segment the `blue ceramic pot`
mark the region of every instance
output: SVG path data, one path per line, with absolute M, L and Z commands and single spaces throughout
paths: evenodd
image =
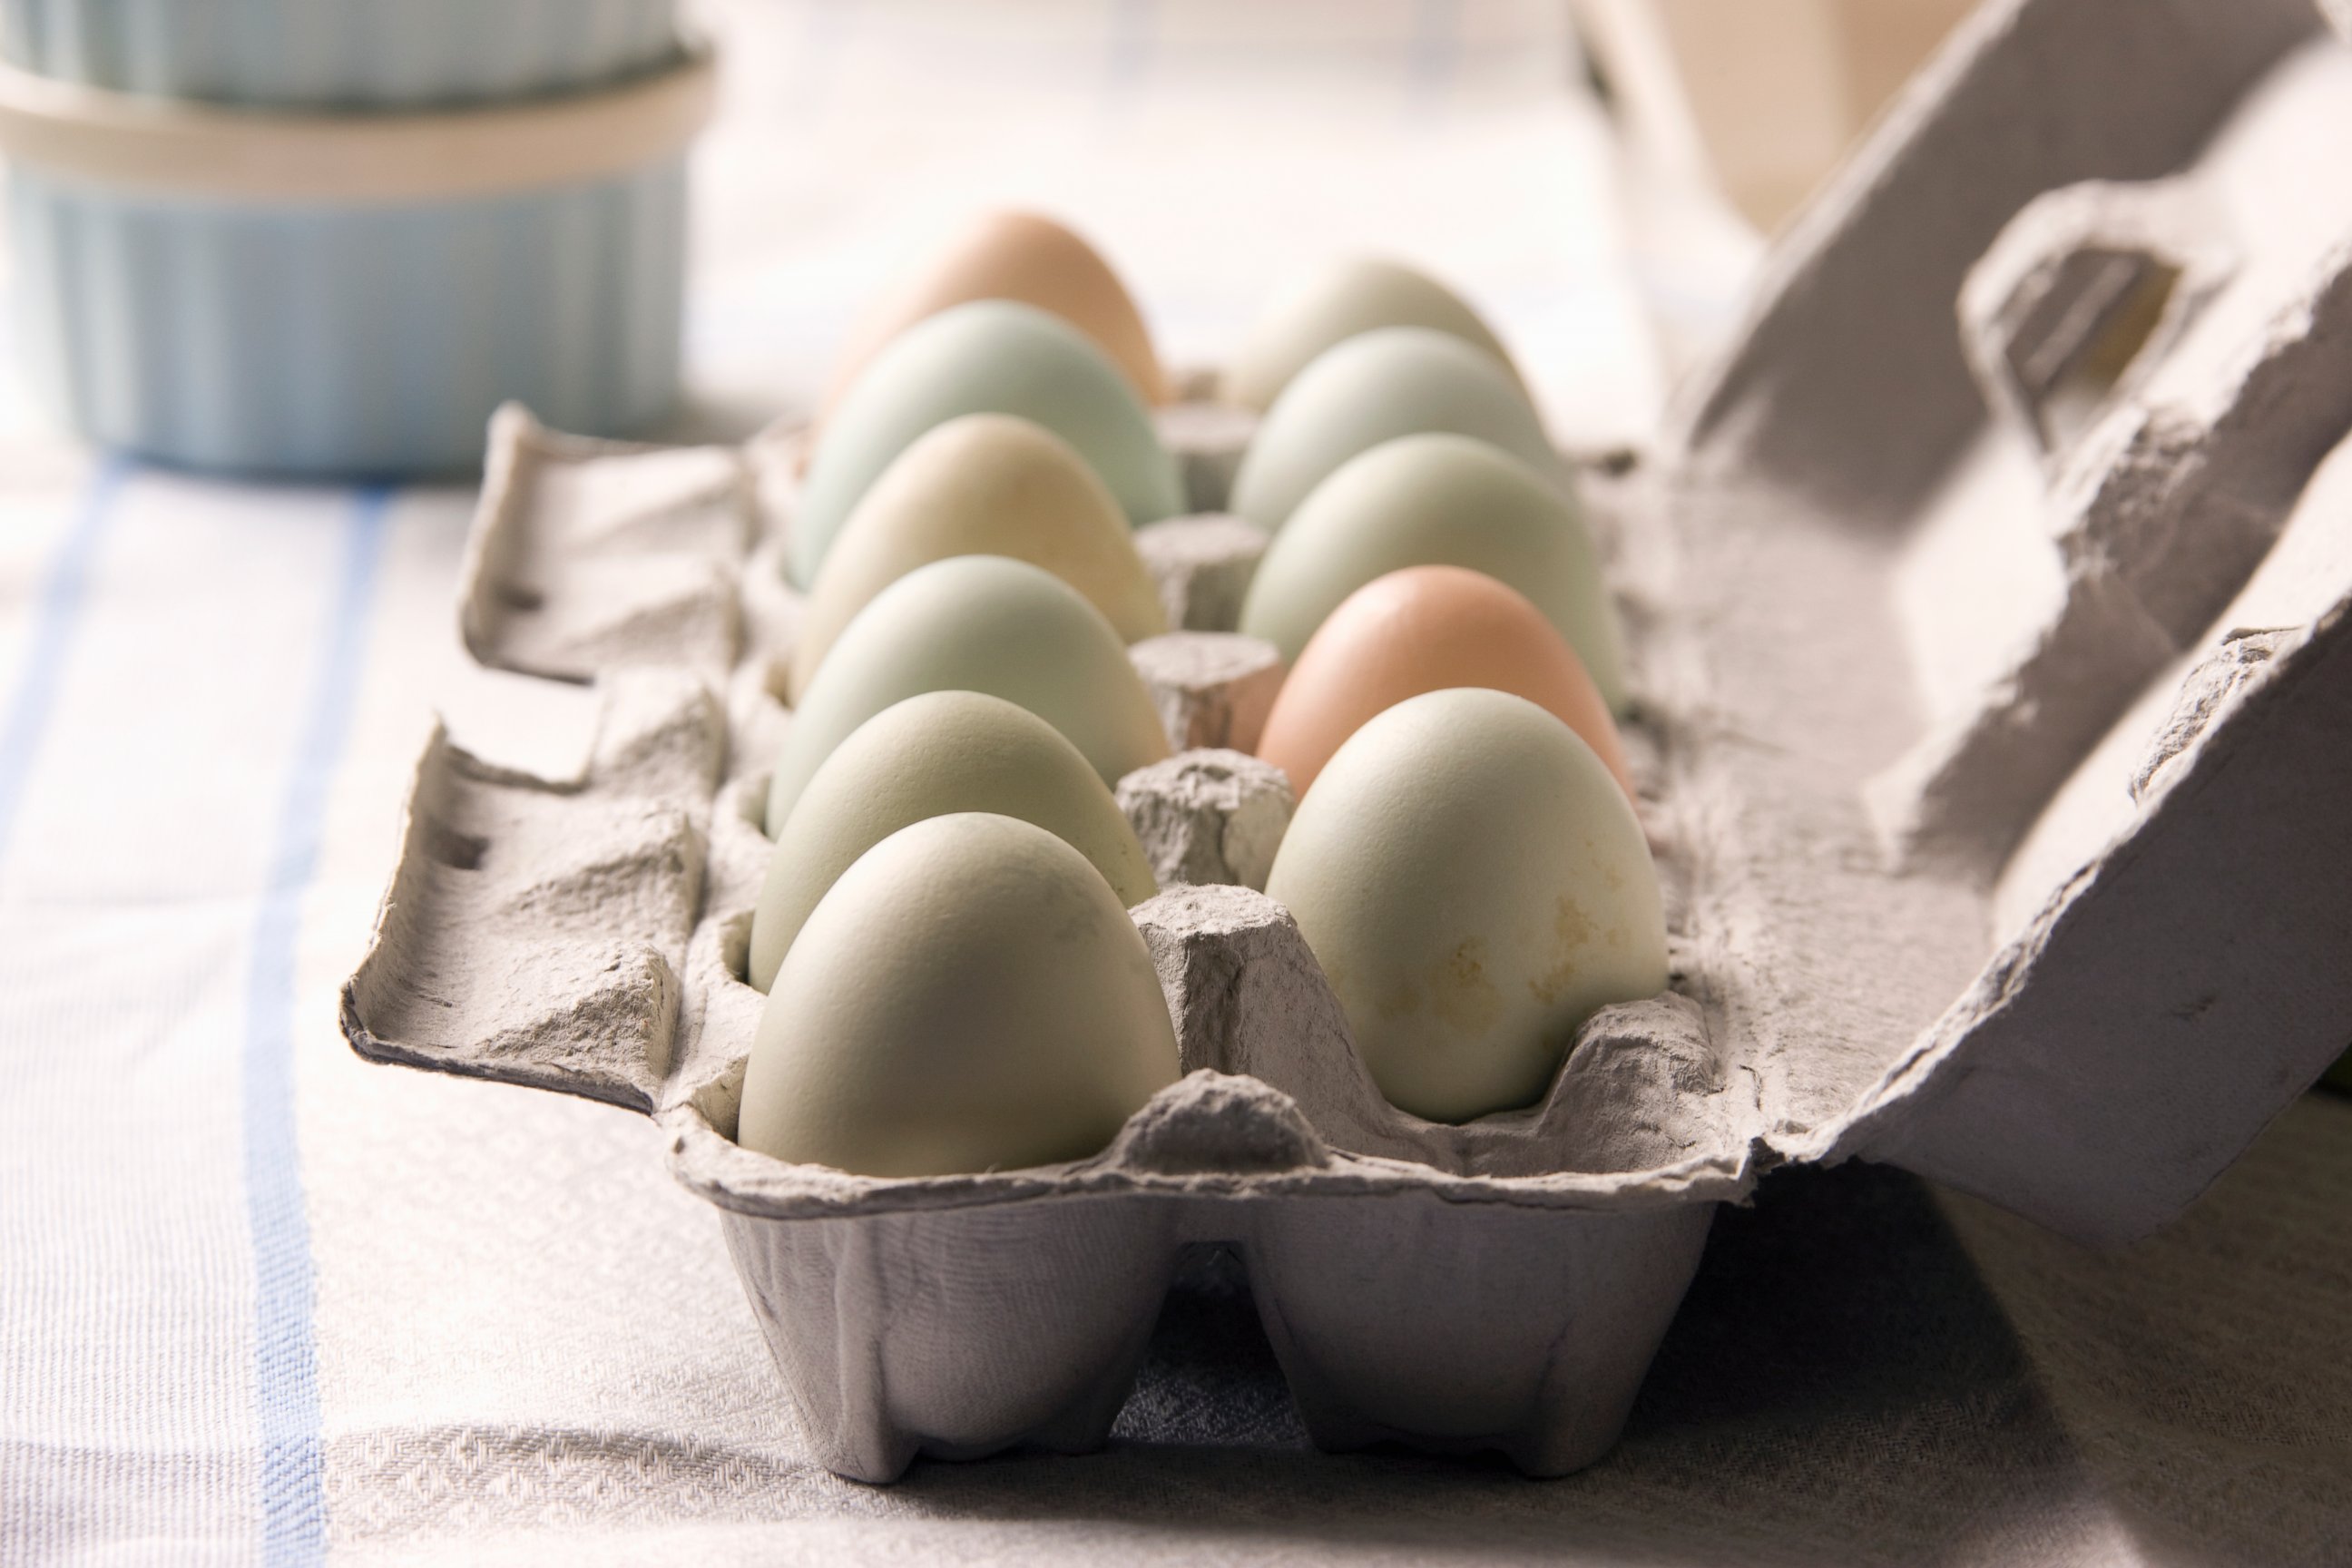
M 411 108 L 581 89 L 658 66 L 677 49 L 675 0 L 0 0 L 0 56 L 42 76 L 149 96 L 287 108 Z
M 9 184 L 19 330 L 26 368 L 60 412 L 93 440 L 164 461 L 211 469 L 305 475 L 383 475 L 461 469 L 479 460 L 490 411 L 514 398 L 563 429 L 624 435 L 658 417 L 676 396 L 684 277 L 685 171 L 681 140 L 640 161 L 527 187 L 342 198 L 331 185 L 281 197 L 248 180 L 226 191 L 145 179 L 84 160 L 43 166 L 37 146 L 17 150 Z M 478 128 L 487 117 L 448 106 L 589 105 L 681 66 L 672 0 L 0 0 L 0 40 L 18 69 L 119 93 L 257 106 L 253 125 L 294 108 L 384 127 L 424 114 Z M 87 94 L 107 113 L 144 101 Z

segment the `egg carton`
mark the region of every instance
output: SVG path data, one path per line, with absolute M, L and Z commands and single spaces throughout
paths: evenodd
M 664 450 L 567 438 L 502 414 L 460 589 L 463 635 L 482 664 L 594 690 L 594 737 L 560 763 L 503 764 L 436 732 L 418 766 L 402 853 L 370 952 L 342 992 L 342 1027 L 363 1056 L 609 1100 L 658 1119 L 678 1178 L 713 1203 L 812 1454 L 841 1475 L 887 1481 L 920 1453 L 965 1458 L 1026 1442 L 1072 1451 L 1105 1441 L 1186 1244 L 1235 1247 L 1303 1422 L 1318 1445 L 1501 1450 L 1532 1474 L 1576 1469 L 1612 1444 L 1700 1256 L 1712 1214 L 1780 1163 L 1866 1158 L 1901 1164 L 2094 1243 L 2147 1235 L 2189 1203 L 2352 1036 L 2352 221 L 2299 190 L 2282 217 L 2280 160 L 2347 105 L 2352 66 L 2308 8 L 2274 0 L 2001 0 L 1964 29 L 1778 253 L 1749 330 L 1693 393 L 1664 460 L 1581 473 L 1629 636 L 1629 750 L 1667 899 L 1672 989 L 1591 1019 L 1540 1104 L 1454 1127 L 1418 1121 L 1378 1095 L 1320 971 L 1281 907 L 1252 889 L 1287 811 L 1279 779 L 1236 750 L 1192 749 L 1120 786 L 1167 888 L 1131 912 L 1158 965 L 1186 1070 L 1093 1159 L 1038 1169 L 887 1181 L 772 1161 L 730 1139 L 761 997 L 740 980 L 767 844 L 756 824 L 798 604 L 776 568 L 796 467 L 790 433 L 732 447 Z M 1180 742 L 1246 742 L 1265 658 L 1225 636 L 1252 542 L 1214 513 L 1247 424 L 1199 405 L 1165 416 L 1202 517 L 1157 525 L 1147 552 L 1181 632 L 1137 653 Z

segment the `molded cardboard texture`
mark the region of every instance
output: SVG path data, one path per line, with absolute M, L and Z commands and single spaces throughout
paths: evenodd
M 767 842 L 752 820 L 765 781 L 752 773 L 709 795 L 726 745 L 716 698 L 691 675 L 641 670 L 613 676 L 596 742 L 578 774 L 550 782 L 490 767 L 436 733 L 421 763 L 403 852 L 373 951 L 344 990 L 343 1026 L 371 1058 L 579 1093 L 655 1113 L 670 1132 L 679 1177 L 722 1209 L 730 1245 L 814 1452 L 842 1475 L 888 1480 L 921 1451 L 958 1458 L 1022 1441 L 1083 1449 L 1107 1438 L 1183 1247 L 1206 1240 L 1239 1247 L 1310 1432 L 1334 1448 L 1399 1436 L 1440 1448 L 1501 1448 L 1534 1474 L 1589 1464 L 1613 1438 L 1704 1244 L 1710 1198 L 1745 1190 L 1741 1152 L 1680 1157 L 1685 1146 L 1725 1142 L 1711 1122 L 1713 1061 L 1692 1007 L 1670 998 L 1608 1011 L 1584 1031 L 1573 1063 L 1540 1108 L 1458 1129 L 1424 1125 L 1387 1105 L 1360 1067 L 1335 999 L 1286 912 L 1243 887 L 1176 887 L 1133 911 L 1164 977 L 1188 1076 L 1159 1095 L 1097 1159 L 1041 1170 L 881 1182 L 751 1155 L 732 1143 L 744 1055 L 763 999 L 740 978 Z M 1629 1078 L 1675 1071 L 1700 1093 L 1628 1093 Z M 720 915 L 696 916 L 695 882 Z
M 2180 1211 L 2352 1036 L 2352 402 L 2334 300 L 2352 292 L 2352 211 L 2289 232 L 2267 179 L 2351 58 L 2269 0 L 2000 0 L 1970 25 L 1784 248 L 1755 330 L 1706 384 L 1671 467 L 1582 477 L 1626 624 L 1635 701 L 1626 736 L 1669 911 L 1672 991 L 1591 1019 L 1539 1105 L 1446 1128 L 1397 1112 L 1371 1086 L 1322 973 L 1280 906 L 1242 886 L 1177 885 L 1132 911 L 1156 962 L 1188 1070 L 1090 1161 L 910 1182 L 781 1164 L 731 1142 L 743 1063 L 762 999 L 739 979 L 767 845 L 752 817 L 786 714 L 772 693 L 795 614 L 774 562 L 790 500 L 789 432 L 735 449 L 665 452 L 559 438 L 503 413 L 463 586 L 462 627 L 483 664 L 596 686 L 604 720 L 575 766 L 504 770 L 436 736 L 420 764 L 403 853 L 370 953 L 343 992 L 344 1031 L 364 1056 L 588 1094 L 655 1113 L 681 1181 L 713 1202 L 812 1451 L 843 1475 L 887 1480 L 920 1452 L 963 1458 L 1023 1441 L 1082 1449 L 1107 1436 L 1181 1249 L 1204 1240 L 1237 1246 L 1299 1410 L 1319 1444 L 1498 1449 L 1538 1475 L 1588 1464 L 1611 1444 L 1700 1254 L 1711 1212 L 1780 1163 L 1870 1157 L 1906 1165 L 2092 1242 L 2142 1236 Z M 1957 313 L 1963 284 L 2012 213 L 2084 176 L 2160 175 L 2227 211 L 2231 261 L 2159 300 L 2161 225 L 2032 217 Z M 1161 865 L 1246 881 L 1243 811 L 1273 809 L 1238 761 L 1196 751 L 1122 783 L 1131 817 L 1174 823 Z M 1942 734 L 2015 731 L 2048 775 L 2029 786 L 1959 768 L 1941 794 L 1910 787 L 1905 761 Z M 1213 632 L 1232 576 L 1171 550 L 1173 623 Z M 2121 99 L 2082 92 L 2057 48 L 2128 58 Z M 1189 453 L 1196 507 L 1213 512 L 1223 450 Z M 1963 852 L 1925 853 L 1904 812 L 1944 821 Z M 1238 433 L 1195 410 L 1168 427 Z

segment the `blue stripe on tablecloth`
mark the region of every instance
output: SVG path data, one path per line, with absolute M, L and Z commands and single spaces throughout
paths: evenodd
M 84 489 L 79 508 L 39 590 L 33 630 L 19 679 L 0 730 L 0 858 L 5 858 L 35 758 L 43 742 L 87 592 L 91 566 L 112 519 L 126 467 L 115 459 L 102 460 Z
M 371 488 L 356 497 L 325 626 L 323 649 L 286 788 L 252 941 L 243 1067 L 247 1196 L 257 1284 L 256 1402 L 261 1443 L 262 1562 L 268 1568 L 323 1561 L 326 1527 L 320 1415 L 313 1320 L 314 1279 L 296 1134 L 292 1058 L 298 947 L 303 896 L 316 870 L 331 785 L 346 742 L 362 667 L 391 491 Z

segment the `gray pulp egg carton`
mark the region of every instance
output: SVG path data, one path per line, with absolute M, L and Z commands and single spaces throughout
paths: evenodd
M 682 1182 L 712 1202 L 813 1453 L 842 1475 L 887 1480 L 920 1452 L 962 1458 L 1024 1442 L 1078 1450 L 1105 1440 L 1186 1243 L 1234 1246 L 1302 1418 L 1318 1444 L 1501 1449 L 1531 1473 L 1569 1471 L 1606 1451 L 1697 1262 L 1712 1214 L 1780 1163 L 1869 1158 L 1906 1166 L 2093 1243 L 2146 1235 L 2188 1205 L 2352 1037 L 2352 191 L 2315 191 L 2297 148 L 2336 186 L 2352 67 L 2305 5 L 2275 0 L 2004 0 L 1967 26 L 1776 254 L 1748 331 L 1691 395 L 1664 460 L 1583 476 L 1626 622 L 1636 701 L 1626 733 L 1665 891 L 1675 978 L 1669 994 L 1596 1016 L 1539 1105 L 1449 1128 L 1395 1111 L 1370 1083 L 1321 973 L 1281 908 L 1253 889 L 1287 814 L 1281 781 L 1236 751 L 1189 749 L 1119 789 L 1169 887 L 1132 913 L 1158 964 L 1187 1071 L 1089 1161 L 918 1181 L 867 1179 L 746 1153 L 730 1137 L 761 998 L 740 980 L 767 845 L 754 820 L 785 712 L 771 692 L 797 610 L 775 567 L 791 502 L 792 437 L 681 451 L 572 440 L 502 414 L 460 592 L 467 647 L 548 705 L 584 685 L 598 719 L 574 753 L 522 766 L 429 742 L 373 948 L 342 993 L 344 1032 L 366 1057 L 583 1094 L 653 1114 Z M 1180 743 L 1246 743 L 1274 676 L 1228 626 L 1253 541 L 1207 516 L 1147 529 L 1146 553 L 1182 631 L 1137 652 Z M 1170 414 L 1198 506 L 1212 513 L 1244 428 L 1200 406 Z

